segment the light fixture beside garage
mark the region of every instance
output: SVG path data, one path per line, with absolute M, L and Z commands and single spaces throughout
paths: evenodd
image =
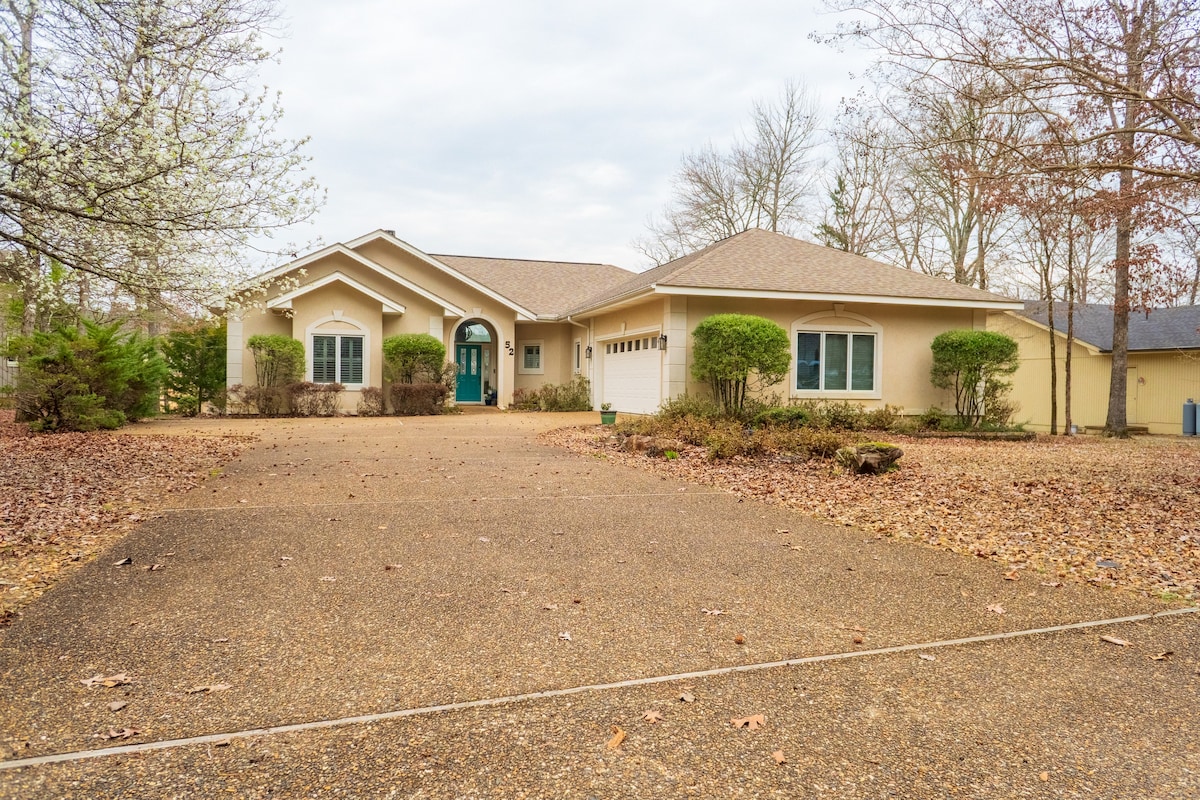
M 667 350 L 667 343 L 668 339 L 666 334 L 660 334 L 657 340 L 659 350 Z

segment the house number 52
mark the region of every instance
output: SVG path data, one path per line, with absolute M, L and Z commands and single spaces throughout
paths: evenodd
M 512 345 L 511 341 L 506 340 L 504 345 L 509 355 L 515 355 L 515 350 Z

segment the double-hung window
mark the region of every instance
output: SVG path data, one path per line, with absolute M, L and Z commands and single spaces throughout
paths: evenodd
M 873 392 L 877 389 L 876 362 L 876 333 L 797 331 L 796 336 L 796 391 L 847 392 Z
M 364 379 L 364 337 L 359 335 L 313 335 L 312 340 L 312 382 L 319 383 L 363 384 Z

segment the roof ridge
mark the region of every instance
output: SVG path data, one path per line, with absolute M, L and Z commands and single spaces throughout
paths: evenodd
M 538 259 L 495 256 L 481 256 L 441 253 L 442 254 L 428 253 L 433 258 L 463 258 L 496 261 L 514 261 L 526 263 L 542 263 L 565 264 L 585 266 L 599 266 L 612 267 L 625 270 L 618 265 L 601 262 L 584 262 L 555 259 Z

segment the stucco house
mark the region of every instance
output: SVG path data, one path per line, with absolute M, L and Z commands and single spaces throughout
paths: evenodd
M 568 381 L 576 374 L 590 378 L 595 407 L 605 402 L 626 413 L 652 413 L 666 400 L 702 388 L 691 378 L 691 332 L 702 319 L 720 312 L 752 313 L 775 320 L 790 333 L 794 356 L 790 377 L 777 390 L 782 398 L 848 399 L 872 406 L 889 403 L 914 412 L 945 403 L 944 393 L 929 385 L 930 343 L 939 332 L 960 328 L 985 328 L 989 312 L 1022 309 L 1020 302 L 775 233 L 752 229 L 659 267 L 637 274 L 609 265 L 426 254 L 384 229 L 348 242 L 333 245 L 283 265 L 258 279 L 268 289 L 258 304 L 229 314 L 228 384 L 254 382 L 253 363 L 244 343 L 255 333 L 281 333 L 305 343 L 307 381 L 343 383 L 348 389 L 344 407 L 351 411 L 363 386 L 382 386 L 381 339 L 397 333 L 429 333 L 442 341 L 458 366 L 457 403 L 484 403 L 492 393 L 500 407 L 510 404 L 514 389 Z
M 1182 430 L 1183 403 L 1190 398 L 1200 402 L 1200 307 L 1188 306 L 1130 313 L 1129 317 L 1126 414 L 1129 426 L 1157 434 L 1178 434 Z M 1111 305 L 1103 304 L 1079 304 L 1074 311 L 1074 341 L 1072 349 L 1072 423 L 1082 428 L 1102 428 L 1106 420 L 1112 363 L 1113 322 Z M 1026 422 L 1031 430 L 1047 431 L 1050 427 L 1050 370 L 1049 319 L 1045 302 L 1028 302 L 1019 310 L 992 314 L 988 327 L 1016 338 L 1020 352 L 1020 366 L 1014 376 L 1011 396 L 1020 406 L 1014 419 Z M 1064 380 L 1067 316 L 1065 303 L 1055 303 L 1054 319 L 1056 346 L 1059 428 L 1064 424 Z

